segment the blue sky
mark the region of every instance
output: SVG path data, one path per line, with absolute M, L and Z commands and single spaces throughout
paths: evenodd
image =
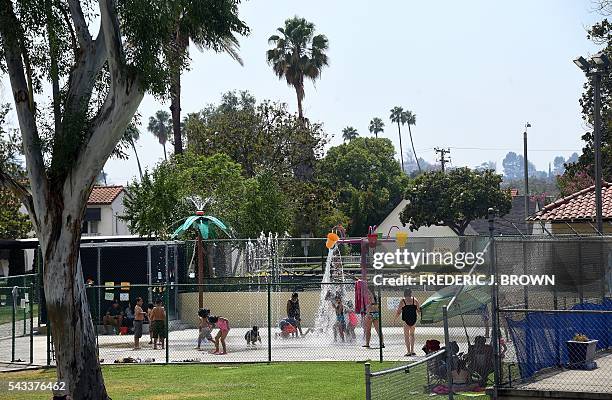
M 586 39 L 586 28 L 602 17 L 592 11 L 591 1 L 555 0 L 493 2 L 489 1 L 306 1 L 251 0 L 241 3 L 240 14 L 253 31 L 249 37 L 241 39 L 241 54 L 246 66 L 241 67 L 226 55 L 193 51 L 191 70 L 183 75 L 183 113 L 198 111 L 207 103 L 217 102 L 224 91 L 248 89 L 259 99 L 279 100 L 288 103 L 290 110 L 296 111 L 295 92 L 275 77 L 266 62 L 267 38 L 290 16 L 299 15 L 315 23 L 318 31 L 328 36 L 330 65 L 315 84 L 306 84 L 305 115 L 312 120 L 322 121 L 327 132 L 333 136 L 331 146 L 341 142 L 341 128 L 354 125 L 361 135 L 368 135 L 367 126 L 372 117 L 381 117 L 387 125 L 382 136 L 390 138 L 398 148 L 397 129 L 388 121 L 389 111 L 396 104 L 413 111 L 417 117 L 413 133 L 418 155 L 433 163 L 433 146 L 451 147 L 452 166 L 473 166 L 489 160 L 496 161 L 501 172 L 501 160 L 509 150 L 522 151 L 522 129 L 527 120 L 534 126 L 529 130 L 530 158 L 539 169 L 547 169 L 554 156 L 560 154 L 566 156 L 582 147 L 580 137 L 586 128 L 581 118 L 578 102 L 585 78 L 571 61 L 575 56 L 595 53 L 596 47 Z M 124 184 L 138 174 L 135 159 L 125 161 L 110 160 L 105 168 L 111 182 Z M 162 148 L 143 126 L 143 137 L 137 146 L 144 165 L 151 167 L 163 158 Z M 145 122 L 156 110 L 169 107 L 147 95 L 139 109 Z M 403 151 L 409 151 L 407 136 Z

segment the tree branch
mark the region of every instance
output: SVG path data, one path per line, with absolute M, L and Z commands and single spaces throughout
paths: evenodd
M 89 47 L 92 42 L 92 38 L 90 33 L 86 22 L 84 16 L 79 0 L 68 0 L 68 3 L 72 20 L 74 24 L 77 37 L 79 41 L 80 46 L 83 48 Z
M 104 39 L 106 46 L 107 58 L 112 81 L 118 79 L 124 72 L 125 60 L 121 38 L 118 17 L 115 8 L 115 0 L 99 0 L 101 21 L 101 31 L 104 35 Z
M 79 50 L 77 44 L 77 40 L 75 32 L 71 23 L 71 20 L 66 9 L 60 5 L 59 9 L 61 14 L 68 29 L 70 34 L 72 47 L 73 49 L 75 60 L 78 59 L 79 54 Z
M 25 186 L 24 186 L 7 173 L 1 170 L 0 171 L 0 187 L 4 187 L 10 191 L 19 199 L 26 209 L 30 215 L 36 226 L 38 226 L 37 214 L 36 214 L 32 196 Z
M 105 43 L 106 58 L 111 76 L 111 85 L 104 104 L 92 122 L 90 132 L 75 162 L 70 174 L 75 178 L 65 181 L 68 186 L 65 190 L 80 192 L 72 198 L 82 199 L 88 196 L 92 182 L 99 173 L 129 124 L 141 101 L 144 96 L 138 76 L 130 76 L 127 70 L 124 58 L 118 19 L 113 0 L 100 0 L 101 30 L 96 42 L 102 39 Z
M 0 0 L 0 34 L 5 55 L 6 66 L 8 70 L 23 143 L 23 149 L 26 160 L 28 175 L 33 192 L 33 204 L 32 211 L 45 209 L 44 193 L 46 193 L 48 185 L 45 170 L 35 118 L 35 112 L 29 100 L 29 94 L 28 85 L 25 77 L 19 42 L 19 38 L 15 36 L 15 31 L 13 27 L 20 26 L 10 0 Z

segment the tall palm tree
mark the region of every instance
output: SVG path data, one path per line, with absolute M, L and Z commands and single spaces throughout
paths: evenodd
M 167 160 L 166 144 L 169 136 L 172 131 L 172 122 L 170 119 L 170 114 L 163 110 L 158 110 L 155 115 L 150 117 L 148 126 L 147 130 L 153 134 L 157 138 L 159 143 L 163 146 L 164 154 L 164 159 Z
M 280 79 L 284 78 L 289 86 L 293 86 L 296 92 L 299 118 L 304 120 L 302 102 L 305 96 L 304 87 L 304 78 L 308 78 L 314 81 L 320 77 L 322 68 L 328 65 L 328 57 L 325 53 L 328 49 L 328 38 L 322 34 L 314 35 L 316 25 L 296 16 L 286 20 L 284 26 L 277 29 L 280 34 L 271 35 L 267 42 L 275 46 L 266 52 L 268 64 L 272 66 L 274 72 Z
M 140 131 L 134 123 L 130 123 L 124 132 L 122 140 L 123 140 L 129 143 L 135 155 L 139 172 L 140 179 L 142 182 L 143 174 L 138 154 L 136 149 L 135 144 L 140 138 Z
M 403 108 L 399 106 L 397 106 L 390 110 L 390 119 L 392 123 L 397 123 L 398 129 L 399 140 L 400 148 L 399 150 L 401 163 L 402 171 L 405 172 L 404 168 L 403 153 L 402 142 L 401 131 L 401 127 L 405 122 L 405 114 Z
M 370 133 L 374 134 L 377 139 L 378 137 L 378 133 L 380 133 L 384 131 L 384 123 L 380 118 L 376 117 L 370 121 L 369 128 Z
M 194 9 L 183 9 L 180 13 L 180 17 L 176 25 L 175 32 L 169 47 L 172 59 L 179 63 L 172 70 L 170 89 L 172 121 L 175 154 L 181 154 L 183 151 L 183 146 L 181 132 L 181 105 L 180 101 L 181 89 L 181 75 L 182 69 L 179 60 L 184 60 L 188 55 L 189 42 L 194 44 L 198 50 L 202 52 L 211 48 L 211 41 L 207 31 L 207 24 L 210 23 L 208 14 L 200 12 Z M 226 35 L 218 38 L 215 44 L 217 50 L 225 52 L 242 66 L 244 65 L 239 53 L 239 43 L 237 38 L 231 33 L 227 33 Z M 244 34 L 248 32 L 245 24 L 237 28 L 239 33 Z M 192 3 L 196 5 L 197 1 Z
M 410 110 L 406 110 L 405 112 L 404 110 L 405 118 L 405 123 L 407 124 L 409 131 L 409 135 L 413 152 L 417 165 L 419 172 L 420 173 L 421 173 L 421 169 L 418 157 L 417 156 L 414 145 L 413 138 L 411 132 L 411 125 L 415 125 L 416 123 L 416 115 L 412 112 Z
M 346 143 L 347 139 L 349 142 L 358 137 L 359 135 L 357 131 L 354 127 L 348 126 L 349 127 L 345 127 L 342 131 L 342 135 L 343 139 Z

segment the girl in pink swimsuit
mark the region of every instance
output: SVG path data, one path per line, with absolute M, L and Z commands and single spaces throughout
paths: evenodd
M 208 321 L 216 326 L 219 330 L 215 337 L 215 351 L 212 353 L 215 354 L 222 355 L 227 354 L 225 339 L 230 331 L 229 322 L 226 318 L 220 317 L 209 316 Z M 219 353 L 219 342 L 221 343 L 223 351 Z

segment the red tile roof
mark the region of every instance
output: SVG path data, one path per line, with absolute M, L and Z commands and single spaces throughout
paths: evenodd
M 527 220 L 534 221 L 549 221 L 554 222 L 587 221 L 591 221 L 595 220 L 595 186 L 590 187 L 582 190 L 560 199 L 546 206 Z M 612 220 L 612 184 L 605 182 L 602 185 L 602 215 L 604 220 Z
M 95 204 L 100 205 L 107 204 L 111 204 L 124 189 L 124 186 L 94 186 L 88 200 L 88 205 Z

